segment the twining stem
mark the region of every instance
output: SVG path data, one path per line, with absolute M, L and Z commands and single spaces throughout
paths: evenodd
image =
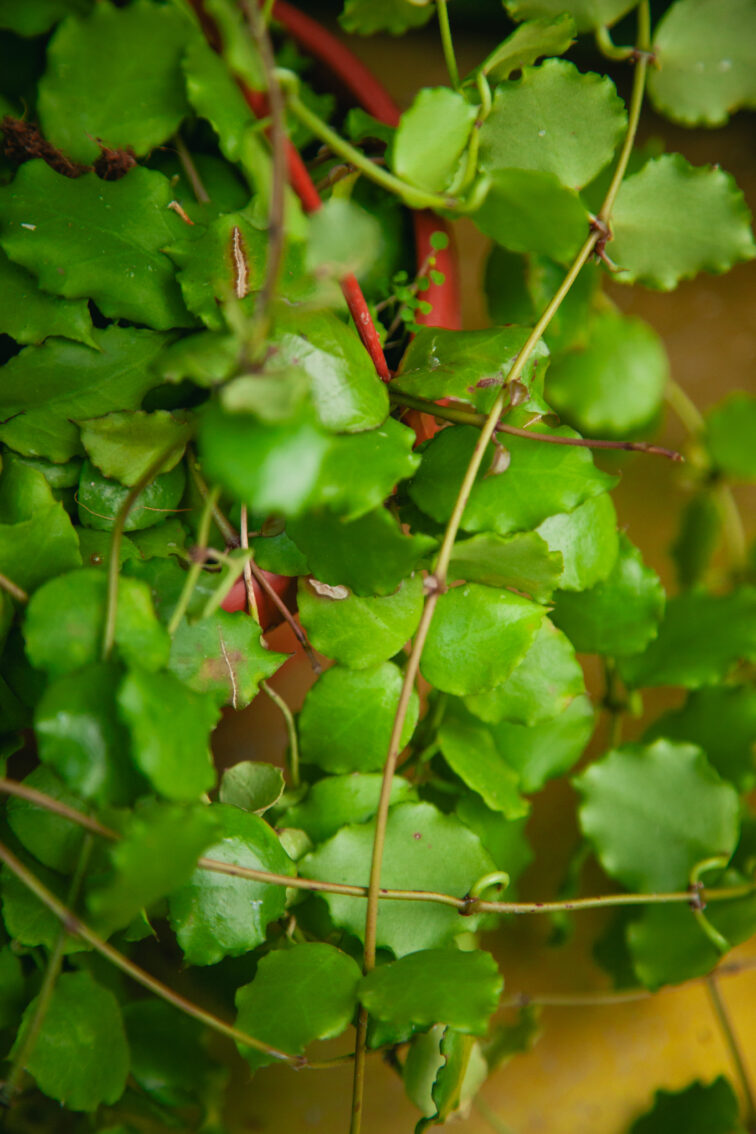
M 203 559 L 192 561 L 190 566 L 179 598 L 167 627 L 168 632 L 171 637 L 175 634 L 178 627 L 188 608 L 191 598 L 201 574 L 203 566 Z M 197 539 L 199 548 L 205 548 L 208 542 L 213 514 L 213 508 L 219 497 L 221 490 L 214 488 L 209 491 L 204 503 L 198 527 Z
M 129 977 L 179 1010 L 238 1043 L 263 1052 L 273 1058 L 298 1066 L 306 1066 L 306 1060 L 299 1056 L 293 1056 L 270 1046 L 243 1031 L 232 1026 L 178 994 L 141 968 L 102 939 L 49 891 L 4 844 L 0 843 L 0 859 L 8 868 L 61 922 L 67 933 L 79 937 Z
M 712 1006 L 730 1054 L 745 1100 L 745 1110 L 744 1125 L 749 1134 L 756 1132 L 756 1099 L 749 1075 L 744 1056 L 725 1003 L 718 986 L 716 973 L 711 973 L 706 978 L 706 984 Z
M 694 438 L 702 434 L 705 428 L 705 420 L 695 404 L 682 387 L 675 380 L 670 378 L 667 382 L 665 389 L 665 398 L 679 418 L 689 435 Z
M 28 603 L 29 595 L 25 590 L 6 576 L 0 573 L 0 589 L 4 590 L 8 594 L 17 601 L 23 604 Z
M 212 511 L 213 519 L 221 534 L 227 546 L 235 548 L 240 546 L 239 533 L 220 509 L 217 502 L 212 504 Z M 187 464 L 194 483 L 203 501 L 207 500 L 210 490 L 201 474 L 196 456 L 190 449 L 187 453 Z
M 650 7 L 649 0 L 642 0 L 637 9 L 637 27 L 634 77 L 628 113 L 628 125 L 622 149 L 610 184 L 598 215 L 599 219 L 605 224 L 609 223 L 616 197 L 625 174 L 634 144 L 641 113 L 648 65 L 650 57 Z
M 447 0 L 438 0 L 437 8 L 439 28 L 444 57 L 452 87 L 456 90 L 459 88 L 459 73 L 452 38 L 447 5 Z
M 495 427 L 495 431 L 521 437 L 538 442 L 584 448 L 632 451 L 661 456 L 676 462 L 683 461 L 682 455 L 676 451 L 646 442 L 620 441 L 599 439 L 574 438 L 553 434 L 537 433 L 530 429 L 513 426 L 500 420 Z M 485 423 L 486 415 L 462 408 L 440 405 L 427 399 L 405 394 L 391 387 L 389 397 L 396 404 L 428 413 L 442 420 L 481 427 Z
M 299 749 L 296 725 L 291 710 L 286 702 L 265 680 L 260 682 L 260 687 L 270 699 L 279 709 L 285 719 L 289 743 L 288 770 L 292 787 L 296 788 L 300 784 L 299 761 Z

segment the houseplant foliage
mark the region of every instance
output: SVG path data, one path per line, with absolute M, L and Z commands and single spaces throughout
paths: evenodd
M 465 1108 L 492 1070 L 536 1039 L 536 1009 L 500 1014 L 503 980 L 481 934 L 529 907 L 516 882 L 532 856 L 525 829 L 532 799 L 551 778 L 571 776 L 603 711 L 612 719 L 612 745 L 573 778 L 583 843 L 575 862 L 594 856 L 626 902 L 598 952 L 616 983 L 652 989 L 703 976 L 756 929 L 752 789 L 756 700 L 746 669 L 756 658 L 756 591 L 730 484 L 755 478 L 752 397 L 733 395 L 702 418 L 669 378 L 663 346 L 647 324 L 619 312 L 602 288 L 606 277 L 667 291 L 703 271 L 720 273 L 755 254 L 746 205 L 728 173 L 633 145 L 644 97 L 676 123 L 718 125 L 754 101 L 753 59 L 743 56 L 755 10 L 748 0 L 675 0 L 654 28 L 644 0 L 507 0 L 515 30 L 466 76 L 458 75 L 446 4 L 347 0 L 341 22 L 350 33 L 405 32 L 437 17 L 451 81 L 426 90 L 391 124 L 309 85 L 310 62 L 287 34 L 287 6 L 188 3 L 3 0 L 5 162 L 0 189 L 0 327 L 5 361 L 0 389 L 0 703 L 5 757 L 0 982 L 8 1129 L 80 1130 L 223 1130 L 228 1052 L 207 1038 L 220 1031 L 259 1075 L 268 1063 L 315 1064 L 315 1041 L 339 1036 L 356 1073 L 351 1131 L 359 1131 L 367 1053 L 383 1050 L 403 1079 L 422 1130 Z M 680 587 L 671 596 L 618 526 L 612 496 L 617 467 L 595 462 L 594 442 L 645 449 L 667 391 L 688 425 L 688 502 L 674 549 Z M 209 749 L 223 705 L 238 710 L 268 691 L 286 715 L 290 740 L 286 776 L 268 764 L 239 764 L 218 778 Z M 447 222 L 466 215 L 493 241 L 486 273 L 491 329 L 448 329 Z M 294 588 L 307 645 L 326 658 L 296 719 L 267 682 L 287 659 L 265 643 L 271 588 L 289 619 Z M 739 1121 L 732 1086 L 720 1080 L 659 1098 L 633 1130 L 672 1130 L 705 1113 L 708 1134 Z M 641 742 L 622 744 L 623 717 L 658 685 L 684 689 L 682 707 L 654 721 Z M 582 34 L 634 72 L 627 105 L 607 75 L 582 71 L 562 56 Z M 406 251 L 409 209 L 437 213 L 420 264 Z M 607 679 L 603 701 L 588 697 L 577 653 L 599 656 Z M 298 154 L 321 181 L 322 209 L 296 178 Z M 228 609 L 243 572 L 251 610 Z

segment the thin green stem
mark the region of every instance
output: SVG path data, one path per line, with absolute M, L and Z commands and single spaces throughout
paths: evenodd
M 743 1054 L 726 1005 L 719 989 L 716 974 L 712 973 L 706 979 L 707 990 L 724 1039 L 729 1051 L 744 1096 L 745 1104 L 744 1127 L 752 1134 L 756 1129 L 756 1098 Z
M 209 203 L 211 199 L 197 170 L 190 153 L 179 132 L 177 130 L 173 140 L 179 159 L 198 203 L 203 204 Z
M 452 38 L 447 5 L 447 0 L 437 0 L 437 10 L 439 27 L 444 57 L 451 84 L 455 90 L 459 90 L 459 73 Z
M 190 566 L 178 601 L 167 627 L 168 633 L 172 637 L 175 633 L 188 608 L 193 593 L 201 574 L 203 567 L 203 559 L 192 561 Z M 207 546 L 213 514 L 213 508 L 219 497 L 221 491 L 217 488 L 211 488 L 205 500 L 199 522 L 197 538 L 199 548 L 203 550 Z
M 289 742 L 288 772 L 292 787 L 299 787 L 300 782 L 299 761 L 299 749 L 296 724 L 291 710 L 286 702 L 265 680 L 260 682 L 260 687 L 279 709 L 285 720 Z
M 725 543 L 733 572 L 740 573 L 748 562 L 748 550 L 746 534 L 742 518 L 733 494 L 732 488 L 726 483 L 722 482 L 715 487 L 713 495 L 720 518 Z
M 295 93 L 289 91 L 287 95 L 287 104 L 289 109 L 307 128 L 336 154 L 357 168 L 369 178 L 391 193 L 397 195 L 411 208 L 452 209 L 457 205 L 456 199 L 420 189 L 404 181 L 370 160 L 364 153 L 349 143 L 306 106 Z
M 22 588 L 2 573 L 0 573 L 0 588 L 17 601 L 23 604 L 27 603 L 29 599 L 28 593 Z
M 703 416 L 695 404 L 682 387 L 675 380 L 670 378 L 667 382 L 665 389 L 665 395 L 666 399 L 682 423 L 688 433 L 692 438 L 696 438 L 704 431 L 705 423 Z
M 609 30 L 605 25 L 595 30 L 595 42 L 600 52 L 606 57 L 614 61 L 623 62 L 629 59 L 633 56 L 635 48 L 629 47 L 620 47 L 614 44 Z
M 228 547 L 240 547 L 239 533 L 220 509 L 216 502 L 212 506 L 213 519 Z M 187 464 L 194 483 L 203 501 L 207 500 L 210 490 L 201 474 L 196 456 L 190 449 L 187 453 Z

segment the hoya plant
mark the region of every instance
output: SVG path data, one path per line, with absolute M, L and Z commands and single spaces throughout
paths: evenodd
M 658 334 L 617 307 L 605 283 L 667 291 L 702 272 L 720 273 L 755 255 L 748 210 L 730 174 L 634 141 L 645 102 L 680 125 L 715 127 L 755 101 L 756 9 L 752 0 L 677 0 L 650 13 L 649 0 L 506 0 L 511 32 L 462 75 L 451 32 L 464 0 L 347 0 L 340 20 L 346 33 L 404 32 L 436 20 L 449 83 L 418 90 L 403 113 L 345 45 L 284 0 L 0 0 L 4 153 L 0 181 L 0 442 L 0 692 L 2 761 L 0 1012 L 6 1129 L 110 1133 L 238 1130 L 227 1095 L 230 1068 L 264 1078 L 267 1064 L 290 1064 L 292 1093 L 333 1062 L 353 1064 L 354 1094 L 343 1098 L 343 1132 L 362 1130 L 365 1080 L 381 1055 L 402 1079 L 422 1131 L 468 1108 L 487 1076 L 538 1038 L 538 1003 L 519 999 L 492 954 L 516 915 L 549 917 L 564 939 L 570 910 L 615 907 L 595 953 L 611 984 L 639 995 L 690 980 L 706 985 L 734 1057 L 740 1049 L 719 992 L 719 959 L 756 932 L 754 768 L 756 613 L 753 566 L 731 485 L 756 478 L 756 399 L 735 393 L 703 416 L 672 378 Z M 678 582 L 670 595 L 623 530 L 611 490 L 640 463 L 682 460 L 688 495 L 673 552 Z M 658 1096 L 634 1132 L 756 1128 L 746 1067 L 735 1057 L 731 1083 L 724 1077 Z M 546 783 L 568 779 L 581 837 L 558 894 L 530 891 L 528 816 Z M 288 734 L 285 765 L 236 760 L 219 776 L 211 754 L 217 722 L 259 697 L 273 699 Z M 463 330 L 452 230 L 461 217 L 491 240 L 485 278 L 491 326 Z M 648 690 L 673 686 L 676 706 L 622 741 Z M 302 710 L 293 712 L 274 676 L 289 660 L 310 673 Z M 689 433 L 681 454 L 652 443 L 667 399 Z M 607 745 L 584 754 L 600 718 Z M 586 692 L 584 662 L 604 676 Z

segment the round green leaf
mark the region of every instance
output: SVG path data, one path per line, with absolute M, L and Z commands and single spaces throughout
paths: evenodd
M 537 170 L 498 167 L 490 176 L 490 185 L 484 203 L 470 216 L 482 232 L 504 247 L 516 252 L 533 252 L 542 253 L 561 263 L 570 261 L 587 236 L 589 216 L 576 192 L 562 185 L 553 173 Z
M 381 881 L 382 887 L 435 890 L 463 897 L 478 878 L 494 869 L 492 861 L 475 834 L 453 816 L 443 814 L 429 803 L 403 803 L 391 809 L 387 824 Z M 377 945 L 391 950 L 398 956 L 419 950 L 445 946 L 460 932 L 475 929 L 480 919 L 479 915 L 463 918 L 453 908 L 425 902 L 385 901 L 380 904 L 377 929 Z M 375 823 L 346 826 L 300 863 L 300 873 L 306 877 L 363 885 L 369 881 Z M 338 894 L 324 894 L 333 922 L 362 939 L 364 934 L 365 904 L 363 900 Z
M 303 830 L 314 843 L 323 842 L 349 823 L 362 823 L 373 817 L 378 808 L 382 779 L 380 774 L 366 774 L 354 772 L 344 776 L 328 776 L 312 785 L 304 800 L 279 815 L 279 823 L 285 822 L 286 826 Z M 415 798 L 414 788 L 401 776 L 397 775 L 392 778 L 390 800 L 392 805 Z
M 431 191 L 443 191 L 451 182 L 458 162 L 468 142 L 477 113 L 477 108 L 469 103 L 463 95 L 446 87 L 425 88 L 418 93 L 409 109 L 402 114 L 397 129 L 392 150 L 394 170 L 399 176 L 413 184 Z
M 169 900 L 170 919 L 187 963 L 211 966 L 227 956 L 239 956 L 259 946 L 265 939 L 267 926 L 284 913 L 286 888 L 200 869 L 195 871 L 190 881 L 172 893 Z M 207 849 L 206 857 L 255 869 L 290 875 L 295 873 L 294 866 L 271 827 L 261 818 L 230 805 L 216 804 L 211 809 L 220 825 L 222 838 Z
M 131 1073 L 141 1089 L 158 1102 L 170 1107 L 185 1105 L 201 1093 L 208 1077 L 210 1069 L 204 1044 L 204 1029 L 198 1022 L 188 1017 L 166 1002 L 155 999 L 142 999 L 128 1002 L 122 1011 L 131 1055 Z M 101 1134 L 115 1134 L 107 1131 Z
M 581 829 L 594 847 L 604 869 L 630 889 L 645 891 L 672 891 L 686 887 L 692 868 L 706 858 L 732 854 L 739 836 L 739 803 L 735 788 L 721 780 L 698 747 L 659 740 L 650 746 L 628 745 L 612 751 L 577 777 L 574 783 L 583 798 L 579 813 Z
M 105 478 L 88 459 L 82 467 L 81 476 L 77 496 L 79 520 L 84 526 L 103 531 L 112 531 L 121 507 L 130 491 L 117 481 Z M 148 484 L 135 500 L 123 525 L 125 531 L 132 531 L 150 527 L 161 522 L 168 513 L 176 510 L 183 495 L 186 477 L 183 465 L 177 465 L 170 471 L 158 476 Z
M 535 63 L 542 55 L 555 56 L 567 51 L 574 41 L 576 28 L 574 21 L 566 12 L 552 18 L 547 17 L 525 22 L 514 30 L 485 60 L 480 68 L 489 80 L 505 80 L 515 71 Z
M 370 669 L 354 670 L 336 666 L 321 675 L 306 697 L 299 721 L 301 756 L 304 761 L 314 763 L 329 772 L 372 771 L 381 769 L 385 762 L 403 680 L 401 671 L 392 663 L 386 662 Z M 408 743 L 418 718 L 420 702 L 413 691 L 402 735 L 401 745 Z
M 480 131 L 480 166 L 488 172 L 512 167 L 553 173 L 564 186 L 578 189 L 589 183 L 610 160 L 626 126 L 626 110 L 610 79 L 594 73 L 581 74 L 572 63 L 550 58 L 538 67 L 524 67 L 520 78 L 497 86 L 492 108 Z
M 73 1111 L 95 1111 L 100 1104 L 114 1104 L 124 1091 L 129 1070 L 129 1051 L 118 1001 L 110 990 L 97 983 L 88 972 L 62 973 L 56 983 L 38 1037 L 25 1065 L 42 1092 Z M 27 1008 L 12 1052 L 21 1049 L 38 1005 L 35 998 Z
M 500 813 L 490 810 L 478 795 L 473 793 L 465 793 L 457 802 L 455 813 L 465 824 L 478 835 L 484 847 L 491 856 L 498 870 L 505 870 L 510 878 L 510 884 L 514 883 L 533 859 L 533 852 L 525 834 L 527 817 L 513 820 L 505 820 Z
M 604 26 L 611 26 L 634 6 L 635 0 L 505 0 L 505 5 L 510 15 L 517 20 L 556 15 L 565 12 L 569 13 L 574 19 L 579 32 L 589 31 Z
M 672 1130 L 685 1130 L 687 1134 L 730 1134 L 739 1130 L 739 1105 L 737 1097 L 729 1081 L 721 1075 L 708 1085 L 697 1080 L 678 1092 L 662 1090 L 656 1092 L 653 1108 L 634 1123 L 629 1134 L 667 1134 Z
M 357 1006 L 357 988 L 361 974 L 356 962 L 346 954 L 326 943 L 310 942 L 268 953 L 259 963 L 254 980 L 238 989 L 236 996 L 237 1013 L 236 1026 L 268 1044 L 291 1054 L 301 1054 L 309 1043 L 317 1039 L 327 1039 L 341 1034 L 351 1021 Z M 253 1069 L 271 1062 L 262 1052 L 240 1046 L 240 1050 Z
M 535 532 L 518 532 L 504 537 L 491 532 L 484 532 L 454 543 L 450 560 L 449 577 L 453 579 L 461 578 L 469 582 L 478 582 L 497 587 L 506 587 L 529 594 L 539 602 L 548 600 L 559 581 L 563 567 L 561 553 L 550 551 L 545 541 Z
M 490 730 L 457 704 L 447 710 L 438 732 L 438 738 L 445 761 L 467 786 L 479 794 L 490 809 L 501 813 L 508 819 L 520 818 L 528 813 L 528 804 L 519 794 L 519 777 L 500 753 Z
M 595 724 L 594 710 L 587 696 L 580 695 L 574 698 L 559 715 L 531 726 L 502 721 L 492 728 L 497 747 L 508 764 L 520 775 L 520 790 L 526 793 L 538 792 L 547 780 L 563 774 L 573 767 L 582 754 L 591 737 Z
M 716 469 L 732 478 L 751 481 L 756 479 L 756 455 L 753 441 L 756 434 L 756 396 L 741 391 L 730 395 L 706 415 L 706 444 Z
M 466 584 L 452 589 L 440 596 L 429 631 L 421 665 L 423 676 L 435 687 L 446 692 L 464 695 L 495 687 L 506 679 L 532 643 L 544 616 L 542 607 L 518 595 L 477 584 Z
M 617 559 L 619 541 L 616 512 L 610 496 L 606 493 L 591 498 L 571 512 L 550 516 L 536 529 L 552 551 L 561 552 L 563 562 L 563 570 L 559 582 L 560 588 L 565 591 L 580 591 L 593 586 L 609 575 Z
M 347 32 L 368 35 L 378 31 L 385 31 L 395 35 L 403 34 L 408 29 L 423 26 L 431 17 L 433 13 L 431 4 L 418 4 L 413 0 L 382 0 L 381 5 L 376 5 L 373 0 L 345 0 L 344 9 L 340 17 L 341 24 Z
M 397 591 L 390 595 L 361 597 L 350 593 L 346 588 L 332 588 L 301 577 L 298 586 L 298 608 L 302 622 L 314 647 L 322 653 L 340 663 L 355 669 L 369 668 L 395 655 L 412 636 L 417 626 L 423 606 L 423 581 L 419 574 L 402 581 Z
M 286 788 L 281 769 L 270 764 L 253 761 L 240 761 L 223 772 L 219 793 L 221 803 L 236 806 L 242 810 L 258 814 L 262 814 L 277 803 Z
M 81 558 L 76 531 L 61 501 L 55 498 L 55 490 L 48 481 L 43 471 L 19 459 L 13 459 L 13 454 L 5 453 L 3 457 L 3 474 L 0 480 L 0 572 L 30 593 L 46 580 L 81 565 Z
M 21 844 L 45 865 L 64 874 L 72 873 L 78 861 L 84 835 L 82 830 L 68 820 L 25 799 L 11 796 L 7 802 L 6 813 L 9 826 Z M 43 793 L 69 807 L 77 808 L 81 805 L 79 799 L 71 793 L 52 770 L 41 765 L 24 778 L 25 785 Z
M 124 485 L 133 486 L 146 474 L 160 454 L 175 444 L 174 450 L 159 471 L 166 474 L 181 460 L 185 446 L 192 434 L 191 424 L 184 418 L 175 416 L 167 411 L 159 410 L 152 413 L 140 411 L 110 413 L 102 417 L 78 422 L 81 428 L 81 441 L 91 461 L 105 477 L 117 480 Z M 138 501 L 134 507 L 138 511 Z
M 426 1026 L 438 1023 L 450 1025 L 462 1032 L 480 1035 L 485 1033 L 490 1017 L 496 1008 L 504 984 L 492 955 L 477 949 L 463 952 L 451 948 L 418 951 L 378 967 L 361 979 L 358 991 L 360 1001 L 372 1017 L 400 1028 L 413 1025 Z

